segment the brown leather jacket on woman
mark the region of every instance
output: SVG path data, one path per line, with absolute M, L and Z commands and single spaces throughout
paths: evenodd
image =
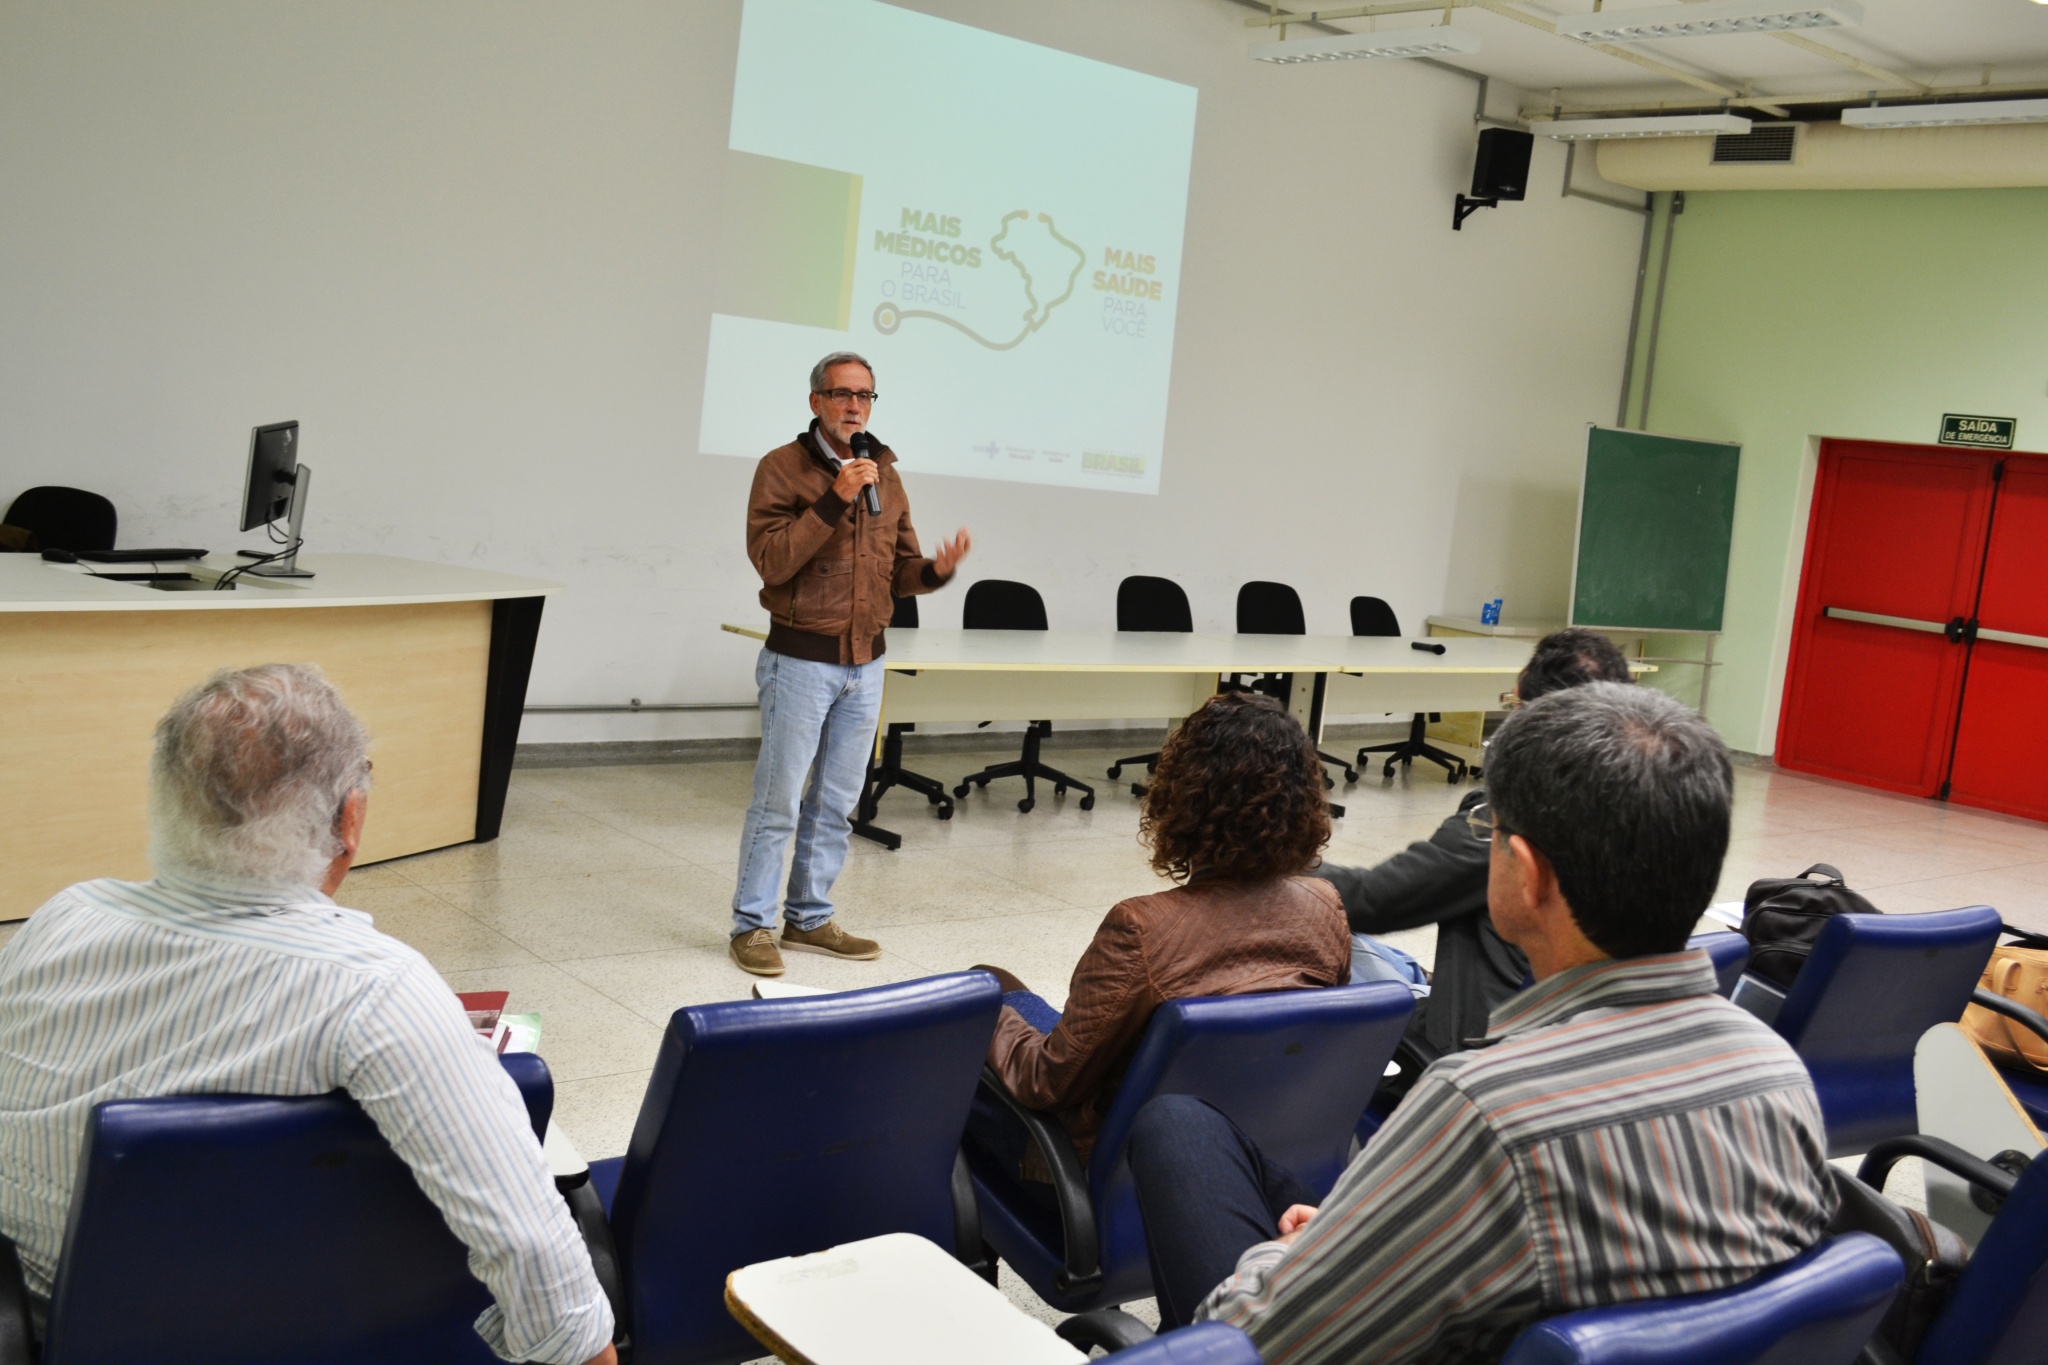
M 1050 1035 L 1040 1035 L 1013 1009 L 1002 1010 L 989 1061 L 1011 1094 L 1031 1108 L 1056 1111 L 1085 1163 L 1122 1076 L 1156 1008 L 1168 999 L 1325 987 L 1349 980 L 1350 932 L 1336 890 L 1317 878 L 1293 877 L 1249 884 L 1204 880 L 1120 902 L 1108 913 L 1076 967 L 1060 1022 Z
M 881 516 L 871 517 L 833 492 L 836 473 L 820 454 L 815 420 L 808 432 L 763 457 L 757 466 L 747 507 L 747 553 L 763 582 L 759 600 L 772 616 L 767 648 L 788 656 L 829 663 L 863 664 L 885 653 L 885 629 L 893 613 L 894 598 L 929 592 L 943 585 L 932 560 L 922 556 L 893 452 L 884 445 L 875 451 Z

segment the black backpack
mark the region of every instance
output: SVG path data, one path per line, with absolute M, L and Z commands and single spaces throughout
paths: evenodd
M 1751 946 L 1747 972 L 1787 989 L 1805 962 L 1825 923 L 1839 913 L 1881 914 L 1869 900 L 1846 887 L 1841 872 L 1833 866 L 1818 863 L 1793 879 L 1762 879 L 1751 884 L 1744 897 L 1743 934 Z M 1815 873 L 1824 874 L 1823 879 L 1814 880 Z

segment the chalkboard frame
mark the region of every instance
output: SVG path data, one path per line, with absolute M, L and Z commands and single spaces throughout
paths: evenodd
M 1674 435 L 1589 423 L 1574 533 L 1574 553 L 1568 617 L 1573 625 L 1646 634 L 1712 636 L 1723 632 L 1729 570 L 1732 565 L 1733 522 L 1740 475 L 1741 443 Z M 1688 453 L 1670 449 L 1685 446 L 1702 455 L 1727 455 L 1733 462 L 1725 478 L 1725 489 L 1717 487 L 1714 497 L 1725 497 L 1726 525 L 1711 528 L 1721 542 L 1706 547 L 1720 555 L 1720 574 L 1710 612 L 1696 612 L 1687 624 L 1676 624 L 1676 617 L 1629 619 L 1599 619 L 1585 609 L 1589 604 L 1581 600 L 1582 568 L 1587 557 L 1588 505 L 1596 448 L 1603 438 L 1622 438 L 1623 444 L 1639 442 L 1660 447 L 1659 454 Z

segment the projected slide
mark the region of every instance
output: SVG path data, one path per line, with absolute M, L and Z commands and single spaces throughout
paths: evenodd
M 809 417 L 804 401 L 809 366 L 830 350 L 856 350 L 874 360 L 879 398 L 870 425 L 911 471 L 1145 493 L 1159 489 L 1196 96 L 1193 88 L 869 0 L 745 0 L 721 210 L 721 241 L 699 445 L 704 452 L 753 458 L 788 440 Z

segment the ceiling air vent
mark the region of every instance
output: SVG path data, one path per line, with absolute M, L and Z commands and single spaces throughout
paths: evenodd
M 1787 123 L 1757 123 L 1748 134 L 1716 136 L 1711 159 L 1713 163 L 1764 163 L 1789 164 L 1793 163 L 1797 124 Z

